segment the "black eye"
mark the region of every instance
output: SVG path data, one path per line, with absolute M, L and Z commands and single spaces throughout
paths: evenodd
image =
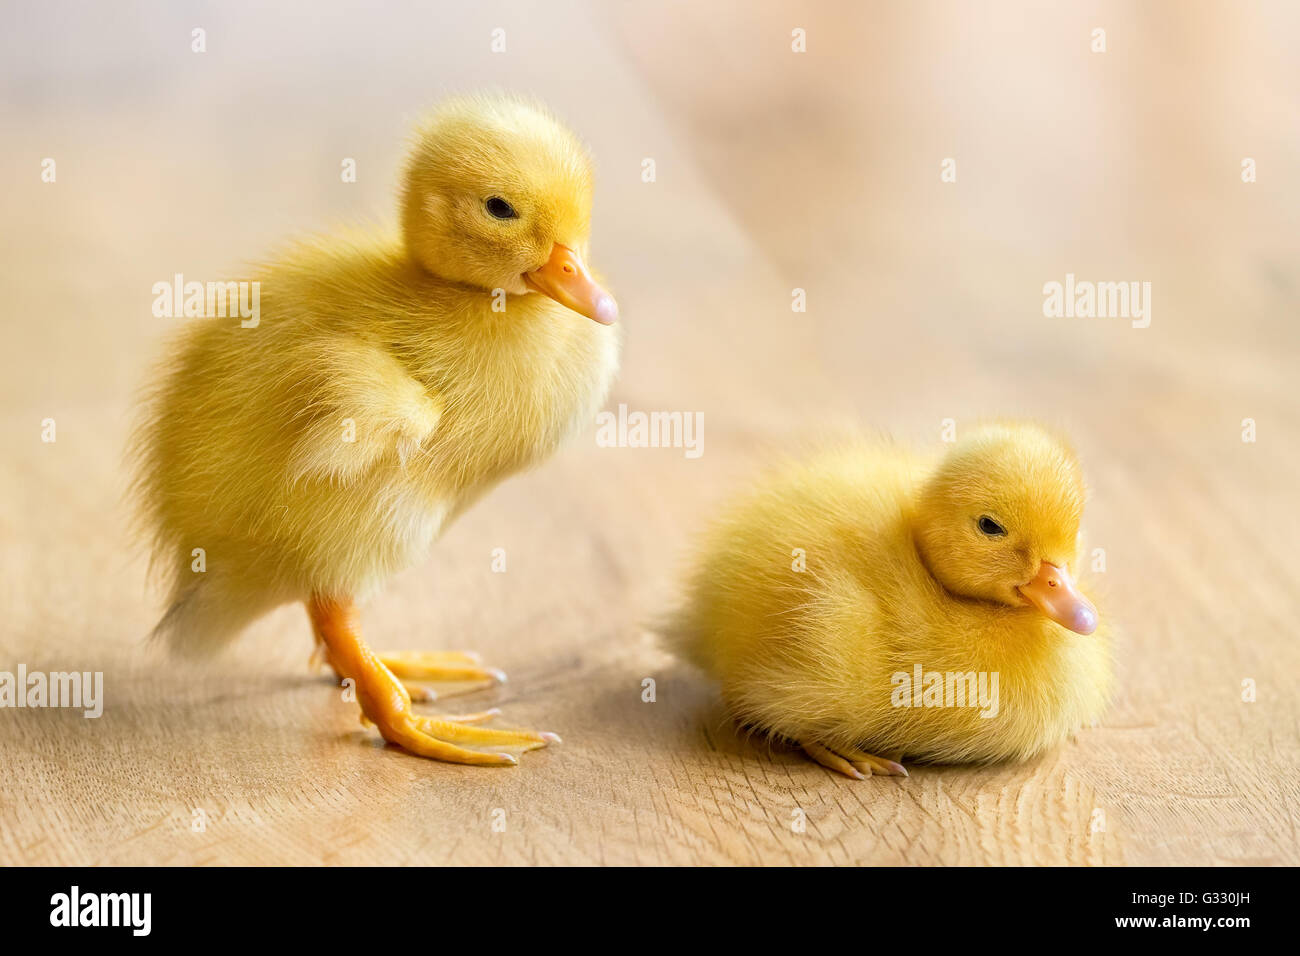
M 980 531 L 986 535 L 992 537 L 1002 536 L 1006 534 L 1006 529 L 989 516 L 985 515 L 978 518 L 978 526 Z
M 485 205 L 487 212 L 495 218 L 504 220 L 518 218 L 518 214 L 512 205 L 502 198 L 494 195 L 486 200 Z

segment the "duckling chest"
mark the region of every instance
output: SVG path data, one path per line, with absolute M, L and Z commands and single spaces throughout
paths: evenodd
M 969 634 L 969 643 L 934 641 L 925 665 L 913 662 L 904 720 L 914 731 L 916 749 L 943 758 L 959 755 L 981 759 L 1026 758 L 1060 741 L 1073 731 L 1098 719 L 1107 702 L 1111 680 L 1109 636 L 1105 631 L 1084 639 L 1047 625 L 1034 624 L 1008 633 Z
M 463 489 L 488 483 L 547 458 L 564 442 L 592 422 L 609 391 L 618 368 L 619 342 L 616 331 L 583 319 L 575 328 L 568 314 L 556 317 L 569 325 L 560 329 L 543 329 L 538 335 L 484 343 L 465 356 L 455 378 L 449 377 L 444 388 L 447 408 L 429 464 L 433 473 Z

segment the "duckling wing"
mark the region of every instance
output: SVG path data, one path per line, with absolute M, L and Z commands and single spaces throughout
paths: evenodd
M 305 391 L 306 400 L 295 419 L 300 431 L 288 462 L 291 481 L 314 477 L 346 483 L 365 473 L 378 460 L 395 453 L 403 463 L 421 447 L 435 431 L 443 413 L 443 399 L 420 383 L 392 353 L 370 342 L 340 338 L 315 345 L 319 350 L 312 379 Z

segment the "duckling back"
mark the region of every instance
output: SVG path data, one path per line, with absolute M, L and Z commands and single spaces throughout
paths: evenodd
M 900 588 L 908 569 L 896 556 L 905 553 L 906 503 L 920 480 L 920 463 L 901 449 L 882 446 L 865 456 L 856 446 L 839 446 L 802 463 L 790 462 L 773 470 L 714 522 L 706 533 L 686 585 L 686 600 L 664 629 L 671 647 L 721 683 L 724 697 L 736 720 L 795 740 L 813 727 L 828 727 L 834 720 L 835 700 L 852 692 L 842 685 L 871 660 L 857 651 L 878 625 L 876 609 Z

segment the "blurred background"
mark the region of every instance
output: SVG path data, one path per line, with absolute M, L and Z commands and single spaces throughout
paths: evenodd
M 1300 8 L 1288 2 L 1016 2 L 90 3 L 8 4 L 0 37 L 3 349 L 1 354 L 0 665 L 106 671 L 106 717 L 0 713 L 9 786 L 0 798 L 0 860 L 7 862 L 645 862 L 902 861 L 896 846 L 859 824 L 881 814 L 914 829 L 910 862 L 1296 862 L 1296 575 L 1300 331 Z M 231 277 L 293 235 L 355 222 L 394 227 L 399 164 L 412 120 L 447 92 L 512 89 L 540 96 L 590 144 L 598 174 L 592 260 L 621 302 L 625 365 L 608 407 L 704 412 L 704 456 L 689 461 L 679 449 L 598 449 L 589 433 L 536 473 L 505 484 L 451 530 L 428 566 L 406 573 L 368 613 L 379 646 L 474 646 L 511 672 L 510 718 L 560 730 L 570 743 L 504 779 L 401 759 L 377 763 L 321 682 L 304 676 L 310 638 L 300 609 L 277 611 L 227 657 L 200 672 L 177 670 L 140 643 L 159 611 L 122 505 L 124 448 L 134 395 L 178 320 L 151 315 L 155 281 Z M 639 703 L 639 680 L 670 666 L 650 634 L 691 534 L 761 458 L 826 429 L 877 429 L 939 449 L 942 422 L 1028 415 L 1060 424 L 1076 438 L 1092 486 L 1088 540 L 1108 553 L 1100 600 L 1120 625 L 1121 692 L 1106 726 L 1027 769 L 950 770 L 909 792 L 857 789 L 844 809 L 818 771 L 789 756 L 751 780 L 745 768 L 774 759 L 720 725 L 708 687 L 679 670 L 655 709 Z M 1122 318 L 1045 318 L 1043 285 L 1078 280 L 1151 283 L 1149 328 Z M 492 797 L 534 808 L 517 844 L 450 842 Z M 764 822 L 796 790 L 827 813 L 819 843 L 792 844 Z M 356 808 L 379 804 L 393 833 L 422 832 L 422 855 L 352 831 Z M 191 806 L 210 806 L 229 829 L 195 837 L 187 827 Z M 1110 833 L 1079 836 L 1094 806 L 1111 808 Z M 509 549 L 510 574 L 489 573 L 490 548 Z M 573 800 L 601 832 L 573 832 Z M 1261 685 L 1256 706 L 1240 702 L 1245 678 Z M 57 443 L 40 442 L 42 419 L 57 420 Z M 356 159 L 357 182 L 341 181 L 343 159 Z M 1258 441 L 1242 442 L 1243 419 L 1256 422 Z

